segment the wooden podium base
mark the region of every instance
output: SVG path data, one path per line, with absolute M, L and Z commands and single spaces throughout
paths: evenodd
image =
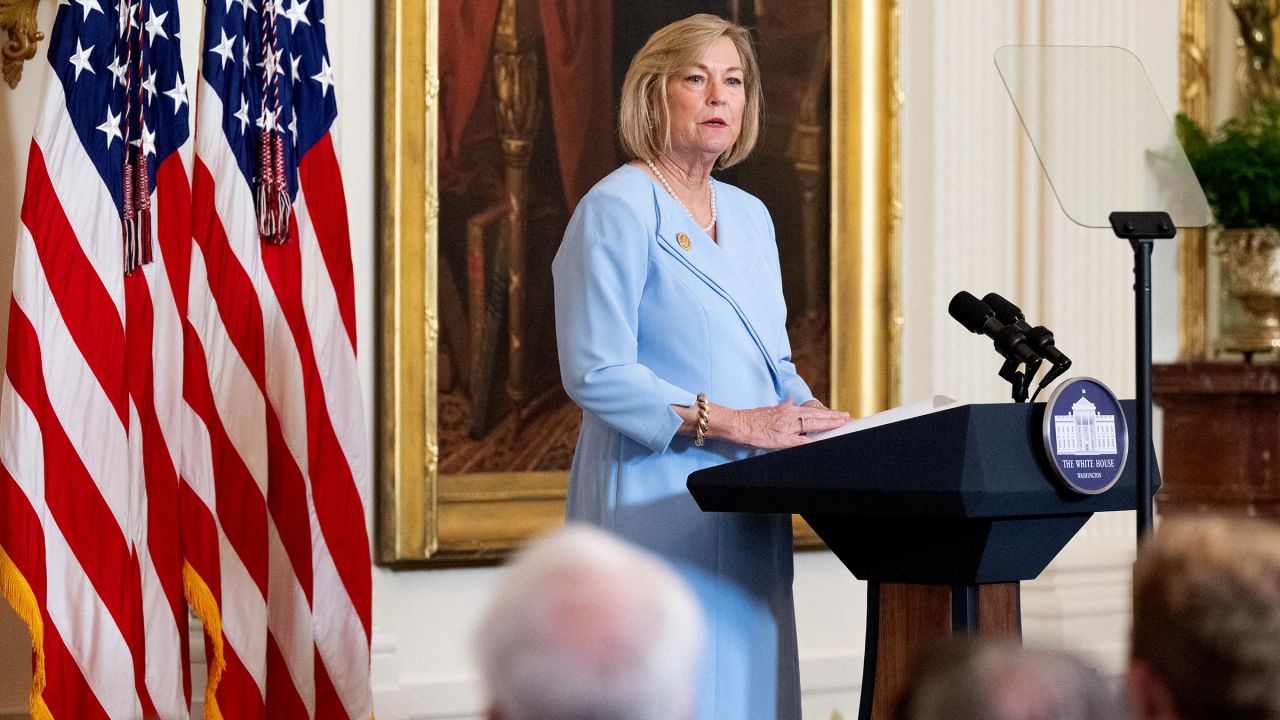
M 961 586 L 885 583 L 870 581 L 868 585 L 867 633 L 859 720 L 892 720 L 899 699 L 914 673 L 920 653 L 949 635 L 970 633 L 990 637 L 1021 637 L 1019 583 L 1014 582 Z

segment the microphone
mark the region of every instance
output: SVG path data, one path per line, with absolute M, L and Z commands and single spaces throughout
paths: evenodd
M 991 307 L 1000 321 L 1007 325 L 1014 325 L 1025 334 L 1029 344 L 1035 352 L 1057 368 L 1063 368 L 1058 374 L 1070 367 L 1072 361 L 1056 347 L 1053 333 L 1043 326 L 1031 327 L 1025 320 L 1022 310 L 1011 302 L 992 291 L 983 297 L 982 301 Z
M 948 307 L 949 314 L 972 333 L 985 335 L 993 340 L 997 351 L 1008 360 L 1014 360 L 1030 365 L 1039 362 L 1040 358 L 1028 343 L 1025 335 L 1016 325 L 1003 323 L 997 318 L 996 313 L 989 305 L 966 291 L 960 291 L 953 296 Z
M 1034 351 L 1052 364 L 1052 368 L 1041 379 L 1031 401 L 1050 383 L 1065 373 L 1071 366 L 1072 362 L 1066 355 L 1056 348 L 1053 333 L 1043 326 L 1030 327 L 1026 321 L 1020 308 L 996 293 L 992 292 L 984 296 L 983 301 L 993 308 L 1000 321 L 1014 325 L 1023 331 Z M 1030 384 L 1029 377 L 1026 383 Z

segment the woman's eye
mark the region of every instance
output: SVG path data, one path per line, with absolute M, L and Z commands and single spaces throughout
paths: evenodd
M 695 83 L 699 83 L 703 81 L 703 76 L 694 74 L 689 76 L 685 78 L 687 82 Z
M 744 83 L 742 78 L 731 77 L 726 80 L 726 83 L 733 86 L 740 86 Z

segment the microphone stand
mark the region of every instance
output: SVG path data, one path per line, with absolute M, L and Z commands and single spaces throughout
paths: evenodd
M 1034 362 L 1027 365 L 1025 372 L 1024 380 L 1020 394 L 1021 399 L 1017 402 L 1026 402 L 1036 375 L 1041 367 L 1042 361 L 1038 359 Z
M 1021 403 L 1026 400 L 1026 387 L 1030 374 L 1025 374 L 1018 370 L 1022 363 L 1015 357 L 1008 357 L 1002 365 L 999 371 L 999 376 L 1011 384 L 1012 388 L 1012 398 L 1014 402 Z

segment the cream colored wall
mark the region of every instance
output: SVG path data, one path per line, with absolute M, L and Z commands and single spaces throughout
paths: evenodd
M 1014 42 L 1117 44 L 1131 48 L 1143 59 L 1168 109 L 1176 100 L 1176 4 L 1161 0 L 1080 0 L 1064 3 L 1047 0 L 903 0 L 904 347 L 903 400 L 943 390 L 972 401 L 1003 400 L 990 348 L 955 325 L 945 314 L 946 301 L 956 289 L 1000 290 L 1053 330 L 1076 362 L 1075 372 L 1101 377 L 1122 393 L 1132 393 L 1128 246 L 1104 233 L 1077 230 L 1062 220 L 1021 135 L 990 58 L 995 47 Z M 494 569 L 395 572 L 379 568 L 374 570 L 374 680 L 376 715 L 383 720 L 477 718 L 483 701 L 468 650 L 475 619 L 494 583 Z M 1080 649 L 1115 673 L 1122 660 L 1132 519 L 1124 514 L 1096 519 L 1043 576 L 1024 586 L 1024 621 L 1028 642 Z M 356 270 L 361 372 L 371 429 L 375 319 L 375 4 L 359 0 L 330 0 L 328 25 L 340 105 L 340 148 L 347 190 Z M 864 590 L 829 553 L 798 554 L 795 585 L 806 718 L 828 718 L 834 709 L 855 716 L 863 639 Z M 25 161 L 42 74 L 30 66 L 18 91 L 0 90 L 0 297 L 7 297 Z M 7 606 L 0 610 L 0 714 L 22 712 L 30 675 L 25 631 Z M 1157 249 L 1158 355 L 1174 356 L 1176 291 L 1172 246 Z M 182 0 L 188 44 L 198 37 L 198 1 Z M 1081 300 L 1068 291 L 1087 278 L 1097 294 Z M 46 29 L 54 3 L 45 2 L 40 12 Z M 194 68 L 195 46 L 187 48 L 188 67 Z M 1052 7 L 1056 15 L 1040 15 L 1041 5 Z

